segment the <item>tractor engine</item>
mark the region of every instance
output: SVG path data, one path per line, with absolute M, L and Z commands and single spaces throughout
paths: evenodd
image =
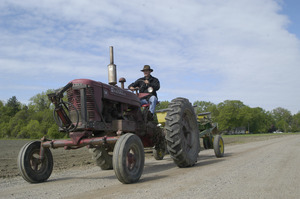
M 117 131 L 130 132 L 128 131 L 135 132 L 138 127 L 135 124 L 139 119 L 138 115 L 133 114 L 133 112 L 139 112 L 136 110 L 140 109 L 140 101 L 136 94 L 118 87 L 87 79 L 76 79 L 68 83 L 69 87 L 67 90 L 69 117 L 73 126 L 77 126 L 75 131 L 91 131 L 95 134 L 103 132 L 113 132 Z

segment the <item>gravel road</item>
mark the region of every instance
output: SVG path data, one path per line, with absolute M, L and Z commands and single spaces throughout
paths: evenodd
M 48 181 L 40 184 L 30 184 L 26 182 L 20 177 L 0 179 L 0 198 L 76 198 L 80 199 L 99 198 L 139 198 L 211 198 L 300 198 L 300 173 L 299 169 L 300 163 L 300 134 L 266 140 L 227 146 L 225 145 L 225 156 L 222 158 L 215 158 L 213 150 L 205 150 L 200 152 L 198 162 L 194 167 L 188 168 L 177 168 L 169 156 L 160 161 L 156 161 L 153 157 L 146 159 L 144 172 L 139 182 L 134 184 L 124 185 L 119 182 L 115 176 L 113 171 L 101 171 L 100 168 L 94 166 L 78 167 L 53 173 Z

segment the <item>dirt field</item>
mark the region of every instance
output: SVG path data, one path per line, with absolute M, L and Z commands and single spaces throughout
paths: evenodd
M 54 173 L 62 170 L 79 167 L 95 167 L 95 164 L 91 157 L 91 155 L 86 147 L 75 150 L 65 150 L 62 148 L 54 149 L 50 149 L 53 155 L 54 163 L 54 167 L 53 171 Z M 20 176 L 17 166 L 17 158 L 19 151 L 23 145 L 30 140 L 0 140 L 0 178 L 7 178 L 11 177 Z M 269 134 L 271 135 L 257 136 L 253 135 L 249 136 L 228 136 L 223 138 L 226 146 L 234 144 L 239 144 L 244 143 L 265 140 L 284 136 L 288 136 L 285 134 Z M 146 157 L 150 157 L 153 155 L 147 152 Z

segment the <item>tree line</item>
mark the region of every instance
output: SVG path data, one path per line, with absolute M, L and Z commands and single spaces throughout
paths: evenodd
M 53 118 L 53 106 L 46 95 L 54 91 L 49 89 L 47 92 L 43 92 L 31 98 L 29 104 L 27 105 L 22 104 L 17 100 L 16 96 L 11 97 L 6 103 L 0 101 L 0 138 L 28 138 L 37 139 L 46 136 L 52 138 L 61 138 L 67 135 L 63 133 L 59 132 L 58 127 L 55 122 Z
M 244 104 L 238 100 L 227 100 L 216 105 L 215 103 L 203 101 L 195 101 L 193 104 L 195 107 L 196 114 L 203 112 L 210 112 L 212 116 L 213 122 L 217 122 L 219 130 L 225 133 L 228 133 L 240 127 L 243 127 L 253 133 L 265 133 L 277 131 L 284 132 L 300 132 L 300 112 L 294 115 L 287 109 L 279 107 L 271 111 L 266 111 L 260 107 L 252 108 Z M 11 97 L 6 103 L 0 100 L 0 138 L 32 138 L 30 139 L 40 138 L 44 136 L 55 139 L 64 137 L 67 135 L 58 131 L 58 127 L 53 118 L 53 106 L 46 95 L 54 91 L 49 89 L 47 92 L 43 92 L 32 97 L 28 105 L 21 104 L 17 99 L 16 96 Z M 169 103 L 168 101 L 162 101 L 156 108 L 157 110 L 167 108 Z
M 243 127 L 247 131 L 251 133 L 272 133 L 276 131 L 279 132 L 300 132 L 300 111 L 296 114 L 292 115 L 290 111 L 284 108 L 280 107 L 276 108 L 271 111 L 266 111 L 259 107 L 252 108 L 246 105 L 242 102 L 238 100 L 226 100 L 218 104 L 215 104 L 211 102 L 203 101 L 196 101 L 192 104 L 194 105 L 196 114 L 206 112 L 210 112 L 212 117 L 213 122 L 218 122 L 218 130 L 226 134 L 234 131 L 238 128 Z M 164 101 L 159 104 L 157 108 L 160 109 L 167 108 L 169 101 Z

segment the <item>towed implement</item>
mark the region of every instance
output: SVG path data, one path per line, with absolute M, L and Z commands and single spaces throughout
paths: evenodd
M 37 183 L 46 181 L 51 175 L 53 168 L 53 158 L 50 148 L 56 148 L 63 147 L 67 150 L 74 150 L 86 146 L 90 151 L 98 166 L 104 170 L 113 169 L 119 181 L 126 184 L 137 182 L 140 178 L 142 174 L 144 166 L 144 147 L 152 147 L 155 159 L 162 159 L 166 150 L 166 146 L 177 167 L 189 167 L 194 165 L 197 161 L 197 156 L 200 150 L 199 131 L 197 119 L 192 105 L 186 98 L 176 98 L 171 101 L 167 110 L 164 125 L 163 127 L 156 122 L 150 114 L 148 107 L 141 107 L 140 98 L 142 95 L 138 93 L 134 93 L 124 87 L 125 78 L 120 78 L 121 87 L 116 85 L 116 66 L 113 59 L 113 48 L 110 46 L 110 63 L 108 66 L 109 85 L 104 83 L 87 79 L 77 79 L 70 81 L 67 85 L 53 93 L 48 95 L 55 108 L 53 114 L 55 120 L 61 132 L 65 132 L 69 135 L 70 139 L 64 140 L 50 140 L 44 137 L 39 141 L 33 141 L 25 144 L 18 154 L 18 167 L 23 178 L 30 183 Z
M 218 127 L 217 123 L 213 123 L 212 121 L 211 114 L 210 112 L 205 112 L 203 113 L 199 113 L 197 116 L 197 121 L 199 125 L 199 129 L 200 133 L 199 132 L 199 137 L 203 139 L 203 145 L 204 149 L 214 149 L 215 155 L 218 159 L 219 158 L 224 156 L 224 142 L 222 137 L 219 133 L 218 131 Z

